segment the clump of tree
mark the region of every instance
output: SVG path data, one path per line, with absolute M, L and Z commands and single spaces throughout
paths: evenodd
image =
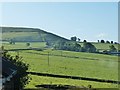
M 26 43 L 26 46 L 30 46 L 30 43 Z
M 82 39 L 78 38 L 78 42 L 80 42 L 80 40 Z
M 114 45 L 110 45 L 109 48 L 110 48 L 110 52 L 117 52 L 117 50 Z
M 101 40 L 101 43 L 105 43 L 105 41 L 103 40 Z
M 72 37 L 69 39 L 72 41 L 76 41 L 80 42 L 81 40 L 81 39 L 76 37 L 76 36 Z
M 54 49 L 64 50 L 73 51 L 77 51 L 77 52 L 81 51 L 81 45 L 76 42 L 72 42 L 70 41 L 66 42 L 62 41 L 63 42 L 58 42 L 54 45 Z
M 111 44 L 113 44 L 113 41 L 111 41 Z
M 100 42 L 98 39 L 98 44 Z
M 110 41 L 106 41 L 106 43 L 110 44 Z
M 52 43 L 48 41 L 46 43 L 47 46 L 52 46 Z
M 82 51 L 84 52 L 88 52 L 95 53 L 97 49 L 96 48 L 94 45 L 88 42 L 86 42 L 83 44 Z
M 9 42 L 9 44 L 15 44 L 15 42 L 12 38 Z
M 19 90 L 24 88 L 26 84 L 30 83 L 29 82 L 30 77 L 29 77 L 27 73 L 26 73 L 29 67 L 30 66 L 22 61 L 22 57 L 21 57 L 17 55 L 14 57 L 8 54 L 6 50 L 2 55 L 3 58 L 7 58 L 5 59 L 9 61 L 17 67 L 17 74 L 15 76 L 15 83 L 16 83 L 14 87 L 15 87 L 16 90 Z
M 86 41 L 88 40 L 83 40 L 84 43 L 88 42 Z
M 46 47 L 49 48 L 53 48 L 55 44 L 55 42 L 50 41 L 46 41 Z M 57 41 L 56 40 L 56 42 L 57 42 Z
M 76 41 L 77 39 L 77 37 L 75 36 L 73 37 L 71 37 L 71 41 Z
M 96 48 L 94 45 L 88 42 L 84 42 L 83 47 L 81 47 L 81 45 L 79 43 L 70 41 L 68 42 L 63 42 L 65 41 L 61 42 L 60 41 L 58 42 L 54 45 L 54 49 L 63 50 L 73 51 L 80 52 L 88 52 L 95 53 L 97 49 Z
M 114 42 L 114 44 L 118 44 L 120 43 Z
M 119 43 L 111 41 L 106 40 L 108 41 L 105 42 L 104 40 L 99 41 L 98 39 L 98 44 L 99 42 L 103 43 L 114 44 L 119 44 Z

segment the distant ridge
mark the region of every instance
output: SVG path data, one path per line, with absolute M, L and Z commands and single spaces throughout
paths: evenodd
M 49 32 L 36 28 L 32 28 L 18 27 L 0 27 L 0 30 L 2 30 L 2 40 L 4 41 L 8 41 L 13 40 L 17 42 L 49 42 L 47 41 L 55 42 L 60 40 L 65 41 L 69 41 L 69 40 L 65 38 Z
M 36 28 L 31 28 L 19 27 L 0 27 L 0 28 L 2 31 L 2 33 L 7 32 L 36 32 L 43 31 L 43 30 Z

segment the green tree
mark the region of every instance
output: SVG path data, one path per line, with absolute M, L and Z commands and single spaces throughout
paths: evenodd
M 92 53 L 96 52 L 96 47 L 92 44 L 88 42 L 86 43 L 84 43 L 83 46 L 82 51 L 88 52 L 92 52 Z
M 61 41 L 63 42 L 59 42 L 55 44 L 54 49 L 64 50 L 73 51 L 77 51 L 77 52 L 81 50 L 81 48 L 80 44 L 77 44 L 79 43 L 69 41 L 67 42 Z
M 114 44 L 118 44 L 120 43 L 114 42 Z
M 30 43 L 26 43 L 26 46 L 30 46 Z
M 83 42 L 87 42 L 85 39 Z
M 103 40 L 101 40 L 101 43 L 105 43 L 105 41 Z
M 113 44 L 113 41 L 111 41 L 111 44 Z
M 71 37 L 71 41 L 76 41 L 77 39 L 77 37 L 75 36 L 73 37 Z
M 7 60 L 13 64 L 17 67 L 17 74 L 15 76 L 15 83 L 16 83 L 14 87 L 15 87 L 16 90 L 20 90 L 24 88 L 27 83 L 28 85 L 30 77 L 28 76 L 27 71 L 29 67 L 29 65 L 23 62 L 22 61 L 22 57 L 21 57 L 17 55 L 14 57 L 13 57 L 6 52 L 4 52 L 2 56 L 3 58 L 7 58 L 5 59 Z
M 10 38 L 9 44 L 15 44 L 15 40 L 11 39 Z
M 106 41 L 106 43 L 111 43 L 108 41 Z
M 99 39 L 98 42 L 99 44 Z
M 81 45 L 77 43 L 75 43 L 75 51 L 79 52 L 80 50 L 81 52 Z
M 1 50 L 4 51 L 4 46 L 1 46 Z
M 78 38 L 79 43 L 80 42 L 80 38 Z
M 113 46 L 115 45 L 110 45 L 109 48 L 110 48 L 110 52 L 116 52 L 118 50 Z

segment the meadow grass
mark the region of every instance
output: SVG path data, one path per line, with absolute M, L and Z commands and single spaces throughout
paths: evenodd
M 118 85 L 117 84 L 105 83 L 96 82 L 90 81 L 79 80 L 67 79 L 59 78 L 47 77 L 41 76 L 29 75 L 32 79 L 30 83 L 28 84 L 27 84 L 25 88 L 31 88 L 35 89 L 38 88 L 34 86 L 38 85 L 47 84 L 54 85 L 55 84 L 60 85 L 64 85 L 79 86 L 88 87 L 88 85 L 92 85 L 92 88 L 118 88 Z
M 91 53 L 66 51 L 62 50 L 56 50 L 46 49 L 42 51 L 29 50 L 25 51 L 19 51 L 20 56 L 24 57 L 23 58 L 23 62 L 25 62 L 30 65 L 29 70 L 27 71 L 42 73 L 58 74 L 63 75 L 79 76 L 92 78 L 96 78 L 110 80 L 118 80 L 118 57 L 116 56 L 99 54 Z M 112 88 L 118 87 L 114 84 L 100 83 L 94 82 L 77 80 L 67 79 L 63 79 L 48 77 L 36 76 L 30 75 L 30 77 L 32 77 L 31 83 L 27 85 L 26 88 L 33 87 L 35 88 L 35 85 L 39 84 L 50 83 L 52 80 L 52 83 L 57 84 L 64 84 L 75 85 L 79 85 L 77 86 L 83 85 L 88 86 L 86 85 L 92 84 L 93 87 L 98 88 L 105 88 L 105 87 L 109 88 L 114 87 Z M 11 45 L 7 43 L 3 43 L 6 49 L 21 48 L 28 48 L 26 45 L 26 43 L 16 43 L 15 45 Z M 43 48 L 45 47 L 45 43 L 31 43 L 31 47 Z M 18 53 L 14 52 L 8 52 L 12 55 L 14 56 Z M 48 63 L 48 51 L 49 53 L 49 66 Z M 78 57 L 79 58 L 74 58 L 74 57 Z M 67 57 L 64 57 L 65 56 Z
M 116 49 L 119 49 L 120 45 L 120 44 L 118 45 L 119 44 L 115 44 L 103 43 L 91 42 L 98 50 L 103 50 L 101 51 L 105 50 L 109 50 L 111 48 L 108 46 L 113 45 L 114 45 Z M 83 42 L 81 42 L 80 45 L 83 46 Z
M 20 33 L 12 32 L 5 32 L 7 33 L 2 33 L 2 38 L 5 39 L 20 38 L 22 37 L 33 36 L 38 36 L 39 35 L 38 32 L 29 32 L 29 35 L 28 32 L 18 32 Z
M 45 42 L 30 42 L 30 46 L 27 46 L 26 43 L 28 42 L 17 42 L 14 44 L 9 44 L 9 42 L 3 42 L 2 45 L 3 45 L 5 49 L 9 50 L 10 49 L 24 49 L 32 47 L 33 48 L 43 48 L 47 45 L 46 44 Z
M 22 51 L 18 54 L 23 57 L 23 61 L 31 65 L 29 71 L 36 72 L 50 73 L 55 74 L 69 75 L 76 76 L 90 77 L 94 78 L 107 79 L 114 80 L 118 80 L 118 59 L 116 56 L 104 55 L 102 58 L 102 55 L 98 54 L 92 54 L 92 55 L 89 53 L 76 53 L 79 54 L 80 58 L 71 58 L 59 56 L 55 56 L 49 55 L 49 66 L 48 63 L 48 56 L 46 51 L 35 51 L 32 50 L 28 51 Z M 69 55 L 73 55 L 73 52 L 68 52 L 67 53 L 69 53 Z M 92 60 L 95 56 L 97 60 Z M 85 55 L 87 59 L 82 58 L 80 57 L 84 57 Z M 42 53 L 47 54 L 45 55 L 41 55 Z M 57 52 L 56 53 L 60 51 L 53 51 L 55 52 L 53 53 Z M 15 51 L 14 54 L 12 51 L 13 55 L 15 55 Z M 62 52 L 64 53 L 64 51 Z M 65 52 L 66 53 L 66 50 Z M 35 53 L 37 54 L 34 54 Z

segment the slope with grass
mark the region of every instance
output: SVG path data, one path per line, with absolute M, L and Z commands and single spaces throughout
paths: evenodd
M 14 44 L 9 44 L 9 42 L 2 42 L 4 47 L 8 50 L 13 49 L 19 49 L 34 48 L 38 48 L 43 49 L 43 51 L 29 50 L 21 50 L 19 51 L 19 55 L 23 57 L 23 62 L 28 63 L 30 66 L 28 72 L 46 73 L 62 75 L 79 76 L 83 77 L 94 78 L 110 80 L 114 80 L 118 81 L 118 64 L 120 63 L 117 56 L 107 55 L 101 54 L 77 52 L 60 50 L 53 50 L 49 48 L 45 48 L 46 46 L 46 42 L 49 41 L 55 42 L 59 40 L 62 41 L 62 40 L 69 41 L 66 39 L 61 37 L 45 31 L 39 29 L 27 28 L 4 27 L 3 27 L 2 28 L 2 39 L 8 41 L 11 39 L 15 40 L 17 42 Z M 118 86 L 115 84 L 100 83 L 94 82 L 83 81 L 79 80 L 65 79 L 61 79 L 49 77 L 35 76 L 31 75 L 32 79 L 29 85 L 26 86 L 26 88 L 34 87 L 35 89 L 35 85 L 42 84 L 48 84 L 52 82 L 54 84 L 63 84 L 80 86 L 83 85 L 87 86 L 88 84 L 92 84 L 93 87 L 104 88 L 109 88 L 113 87 L 114 88 Z M 97 49 L 103 50 L 107 50 L 109 49 L 109 45 L 113 45 L 112 44 L 99 43 L 91 43 L 94 44 Z M 9 52 L 9 53 L 14 56 L 18 54 L 18 52 L 12 51 Z M 118 49 L 118 45 L 117 44 L 113 44 L 117 49 Z M 30 42 L 30 46 L 25 45 L 27 44 L 25 43 Z M 80 43 L 82 47 L 83 44 L 84 43 Z
M 68 41 L 68 40 L 64 38 L 49 32 L 47 32 L 43 30 L 35 28 L 28 28 L 14 27 L 0 27 L 0 30 L 2 30 L 2 40 L 5 41 L 10 41 L 11 39 L 17 42 L 29 42 L 27 41 L 32 42 L 41 42 L 45 41 L 43 42 L 50 41 L 52 42 L 60 40 L 67 41 Z
M 2 30 L 2 40 L 4 41 L 8 41 L 13 40 L 17 42 L 50 42 L 54 43 L 58 41 L 67 41 L 69 40 L 64 38 L 49 32 L 47 32 L 43 30 L 35 28 L 30 28 L 14 27 L 0 27 L 0 30 Z M 90 42 L 94 45 L 95 45 L 96 48 L 101 51 L 105 50 L 109 50 L 109 46 L 112 45 L 113 45 L 118 49 L 119 49 L 118 46 L 119 48 L 118 44 L 113 44 L 99 43 L 95 42 L 97 43 Z M 83 43 L 83 42 L 81 42 L 80 44 L 82 47 Z
M 120 48 L 120 44 L 113 44 L 103 43 L 91 42 L 97 49 L 101 51 L 108 50 L 111 48 L 108 46 L 114 45 L 117 50 L 120 50 L 119 46 Z M 83 42 L 81 42 L 80 45 L 83 46 Z
M 62 75 L 80 76 L 84 77 L 93 78 L 103 79 L 110 80 L 114 80 L 118 81 L 118 57 L 116 56 L 106 55 L 90 53 L 76 52 L 60 50 L 56 50 L 46 49 L 42 51 L 30 50 L 25 51 L 23 50 L 19 51 L 19 55 L 23 57 L 23 62 L 29 63 L 30 67 L 28 71 L 33 72 L 42 73 L 46 73 Z M 64 82 L 62 82 L 60 78 L 57 82 L 55 78 L 51 78 L 47 77 L 44 78 L 40 76 L 30 76 L 33 78 L 28 86 L 26 86 L 26 88 L 35 87 L 35 85 L 40 84 L 46 84 L 46 82 L 44 80 L 48 78 L 48 82 L 49 84 L 52 80 L 53 82 L 51 83 L 58 84 L 77 85 L 87 85 L 93 83 L 91 84 L 95 87 L 103 87 L 101 88 L 108 87 L 117 87 L 117 85 L 104 83 L 98 83 L 85 81 L 71 80 L 71 79 Z M 14 45 L 12 45 L 7 42 L 5 43 L 3 43 L 3 44 L 7 50 L 15 48 L 15 49 L 22 48 L 29 48 L 25 45 L 27 44 L 22 42 L 17 43 Z M 31 43 L 31 47 L 43 48 L 45 47 L 45 43 L 44 42 L 40 43 L 36 42 L 32 42 L 34 43 Z M 17 52 L 12 52 L 14 51 L 10 52 L 9 53 L 14 56 L 17 55 Z M 48 63 L 48 51 L 49 53 L 49 66 Z M 69 81 L 71 82 L 66 82 Z M 37 78 L 37 82 L 36 80 Z M 64 80 L 66 80 L 65 78 Z M 38 83 L 39 82 L 41 83 Z M 76 84 L 77 83 L 79 84 Z

